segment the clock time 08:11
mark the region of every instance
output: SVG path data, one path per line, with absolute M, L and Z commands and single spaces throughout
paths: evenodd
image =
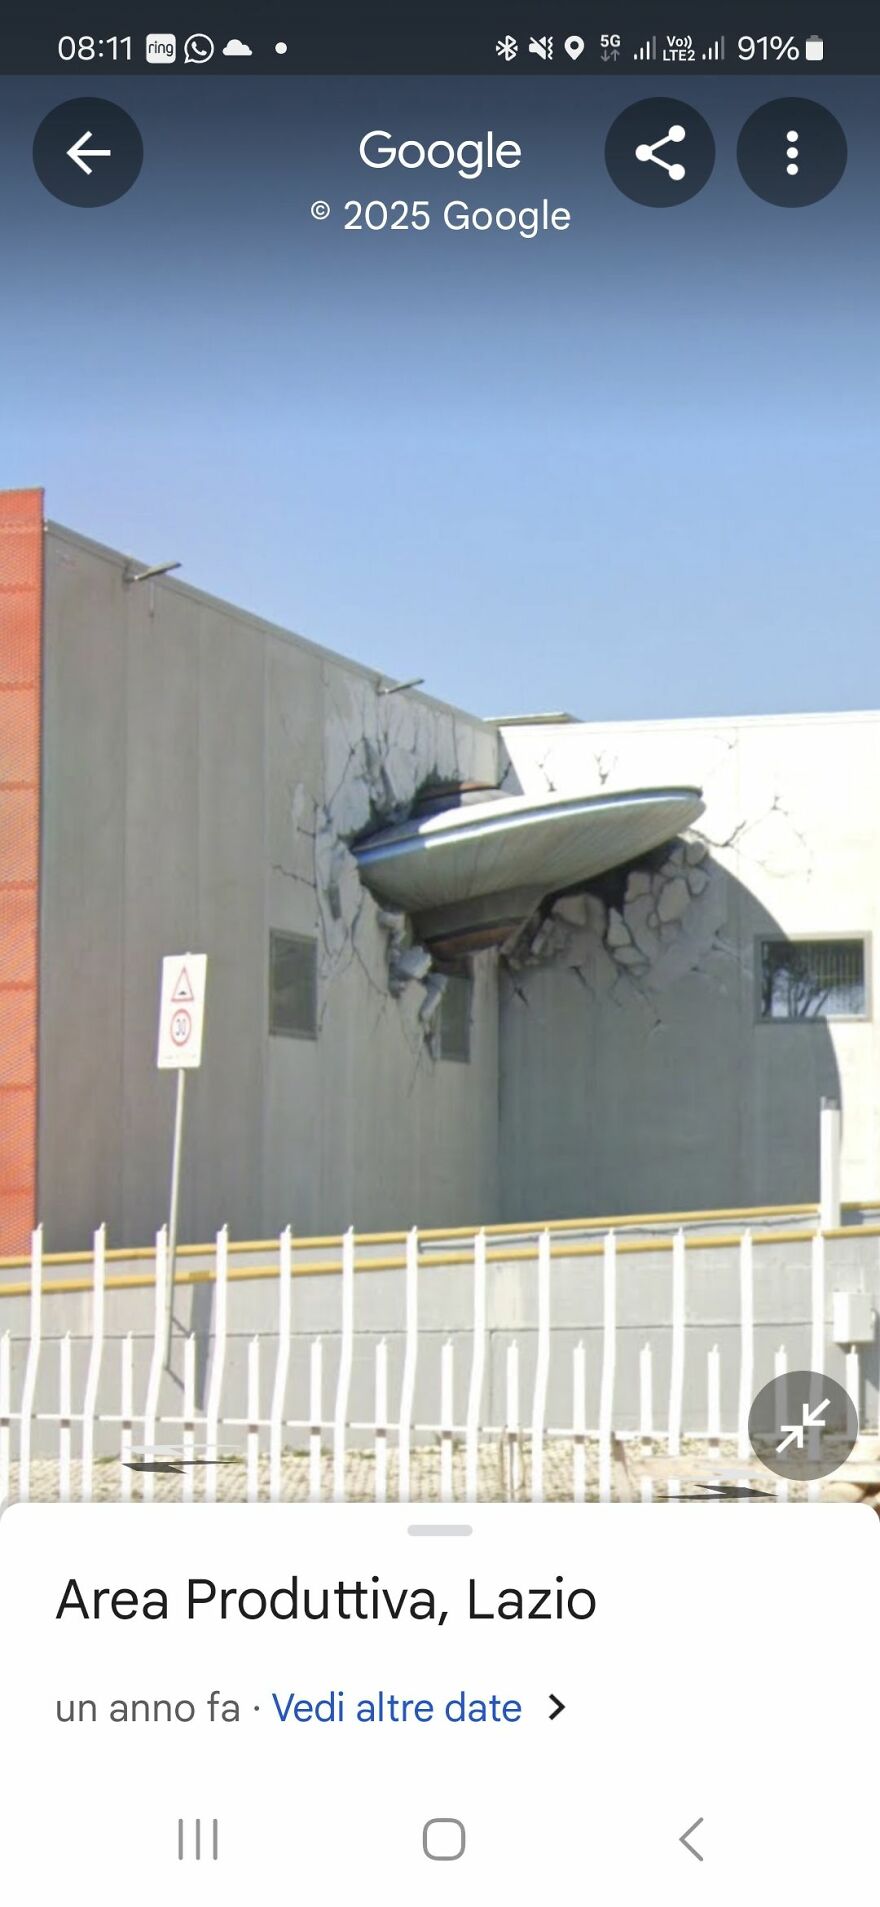
M 91 35 L 80 36 L 64 35 L 58 41 L 58 57 L 62 62 L 89 61 L 106 57 L 111 61 L 131 61 L 132 36 L 109 36 L 101 39 Z

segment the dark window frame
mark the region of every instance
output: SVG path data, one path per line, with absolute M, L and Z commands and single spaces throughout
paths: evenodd
M 863 1024 L 872 1020 L 871 971 L 871 935 L 866 932 L 835 932 L 831 933 L 808 933 L 797 935 L 763 934 L 755 938 L 755 1010 L 757 1023 L 764 1026 L 824 1025 L 836 1023 Z M 858 948 L 861 958 L 861 976 L 852 984 L 861 985 L 862 1005 L 858 1010 L 809 1011 L 790 1013 L 773 1013 L 765 1010 L 766 988 L 766 950 L 772 948 L 796 950 L 800 948 L 839 949 Z
M 474 1004 L 474 979 L 471 971 L 459 972 L 450 972 L 446 974 L 447 985 L 440 1003 L 437 1050 L 439 1059 L 457 1064 L 469 1064 L 472 1056 L 472 1035 Z M 446 1002 L 449 996 L 450 986 L 464 987 L 466 1003 L 463 1022 L 464 1041 L 461 1050 L 447 1049 L 444 1040 L 444 1022 Z
M 315 937 L 280 929 L 270 929 L 268 975 L 268 1027 L 270 1037 L 275 1037 L 315 1041 L 318 1037 L 318 943 Z M 310 993 L 311 1017 L 309 1025 L 292 1026 L 279 1023 L 276 1012 L 278 989 L 276 982 L 276 958 L 278 950 L 293 947 L 309 950 L 311 958 L 311 970 L 308 979 Z

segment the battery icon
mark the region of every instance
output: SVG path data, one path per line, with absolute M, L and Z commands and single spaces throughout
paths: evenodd
M 815 35 L 810 35 L 807 40 L 805 46 L 805 56 L 807 61 L 818 62 L 824 60 L 824 42 L 821 36 Z

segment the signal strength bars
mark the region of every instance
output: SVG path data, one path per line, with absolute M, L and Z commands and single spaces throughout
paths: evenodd
M 649 61 L 656 61 L 657 55 L 657 45 L 656 36 L 650 36 L 633 56 L 634 62 Z
M 725 37 L 721 36 L 715 40 L 711 46 L 702 54 L 703 61 L 714 62 L 724 61 L 725 57 Z

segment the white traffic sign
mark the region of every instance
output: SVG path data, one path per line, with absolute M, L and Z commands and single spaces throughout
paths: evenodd
M 207 959 L 206 954 L 186 954 L 178 956 L 167 956 L 163 958 L 157 1066 L 161 1069 L 185 1069 L 198 1068 L 201 1062 Z

